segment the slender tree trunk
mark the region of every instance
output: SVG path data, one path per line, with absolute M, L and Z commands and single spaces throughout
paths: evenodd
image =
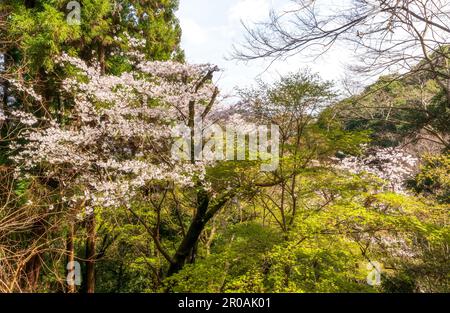
M 70 227 L 69 232 L 67 236 L 67 242 L 66 246 L 67 254 L 67 264 L 74 264 L 75 259 L 74 244 L 74 224 L 71 224 Z M 68 285 L 67 290 L 68 293 L 74 293 L 76 292 L 76 288 L 75 284 L 71 284 L 73 285 Z M 68 269 L 66 277 L 70 273 Z
M 42 266 L 42 260 L 40 251 L 35 251 L 32 257 L 28 261 L 25 265 L 26 282 L 26 287 L 31 291 L 35 291 L 37 287 L 40 273 L 40 270 Z M 44 221 L 40 220 L 34 224 L 33 229 L 33 236 L 36 240 L 40 240 L 40 238 L 44 235 L 46 230 L 45 228 Z
M 95 224 L 95 214 L 91 213 L 88 217 L 86 228 L 87 230 L 86 253 L 86 276 L 85 280 L 86 284 L 86 293 L 94 293 L 95 289 L 95 272 L 96 250 L 95 241 L 96 237 Z
M 100 41 L 98 51 L 98 59 L 100 67 L 100 72 L 103 76 L 105 74 L 106 70 L 105 52 L 105 48 L 103 44 Z
M 447 106 L 448 107 L 450 108 L 450 79 L 448 79 L 447 82 L 446 94 Z
M 1 87 L 3 88 L 3 96 L 0 103 L 0 113 L 4 113 L 5 112 L 7 107 L 8 89 L 8 82 L 5 81 L 2 85 Z M 7 123 L 3 120 L 0 120 L 0 139 L 2 138 L 2 134 L 1 132 L 4 124 L 6 124 Z
M 0 105 L 0 112 L 5 112 L 7 108 L 8 100 L 9 87 L 9 83 L 6 79 L 2 79 L 0 80 L 3 91 L 2 97 Z M 6 57 L 7 59 L 6 53 L 1 53 L 0 55 L 3 55 L 3 66 L 4 70 L 0 72 L 1 73 L 6 72 L 7 64 L 7 62 Z M 4 123 L 5 125 L 4 121 L 0 121 L 0 132 L 2 129 Z M 1 132 L 0 134 L 0 139 L 1 137 Z
M 87 293 L 95 293 L 95 273 L 96 251 L 96 247 L 95 243 L 96 239 L 95 222 L 95 212 L 93 212 L 89 215 L 86 227 L 87 232 L 86 251 L 86 270 L 85 287 Z M 105 53 L 105 48 L 103 43 L 99 42 L 98 51 L 98 60 L 100 67 L 100 71 L 103 76 L 106 70 Z

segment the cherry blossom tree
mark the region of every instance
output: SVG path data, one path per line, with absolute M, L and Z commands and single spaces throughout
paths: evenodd
M 17 140 L 10 145 L 14 155 L 10 158 L 18 165 L 16 175 L 42 176 L 57 182 L 61 190 L 61 200 L 69 210 L 77 210 L 79 219 L 88 219 L 88 244 L 90 252 L 88 267 L 88 291 L 93 292 L 93 263 L 90 259 L 95 257 L 95 233 L 94 216 L 96 208 L 109 208 L 128 207 L 142 188 L 165 181 L 182 186 L 189 187 L 200 184 L 204 177 L 205 166 L 201 161 L 179 162 L 171 158 L 172 128 L 180 123 L 192 128 L 195 115 L 206 121 L 217 99 L 219 90 L 212 82 L 212 76 L 219 68 L 211 65 L 191 65 L 174 62 L 147 62 L 143 55 L 135 51 L 129 54 L 133 69 L 118 76 L 104 74 L 98 64 L 88 65 L 80 59 L 63 54 L 58 61 L 61 67 L 76 73 L 63 81 L 62 92 L 71 106 L 68 114 L 61 112 L 62 117 L 40 116 L 16 109 L 4 113 L 5 117 L 22 129 Z M 25 93 L 39 103 L 41 97 L 23 83 L 14 81 L 12 85 L 20 92 Z M 170 264 L 174 262 L 167 252 L 157 243 Z M 139 41 L 132 41 L 137 45 L 146 44 Z

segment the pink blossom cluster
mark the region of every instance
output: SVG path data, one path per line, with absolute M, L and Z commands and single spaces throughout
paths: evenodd
M 21 92 L 27 95 L 33 99 L 34 100 L 39 102 L 42 101 L 42 97 L 38 94 L 37 94 L 33 88 L 26 86 L 24 82 L 19 81 L 15 79 L 8 79 L 9 83 L 17 90 L 15 91 Z
M 419 160 L 415 157 L 400 148 L 380 148 L 376 149 L 372 149 L 367 151 L 365 156 L 361 157 L 351 156 L 340 160 L 335 158 L 338 162 L 336 167 L 343 170 L 346 170 L 354 174 L 366 173 L 374 175 L 382 179 L 386 182 L 385 188 L 390 191 L 398 193 L 406 193 L 405 182 L 408 179 L 412 177 L 417 170 Z
M 14 119 L 16 119 L 17 120 L 24 125 L 29 126 L 35 125 L 38 121 L 38 120 L 33 114 L 26 112 L 18 110 L 12 110 L 10 113 L 11 117 L 9 118 Z

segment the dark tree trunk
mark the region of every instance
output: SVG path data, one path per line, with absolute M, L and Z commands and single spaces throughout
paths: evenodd
M 197 254 L 198 246 L 198 239 L 196 243 L 197 244 L 195 244 L 190 253 L 189 258 L 189 260 L 188 258 L 190 264 L 196 263 L 195 262 Z
M 26 272 L 27 282 L 29 290 L 33 292 L 36 290 L 38 283 L 40 271 L 42 265 L 42 261 L 39 253 L 31 257 L 31 259 L 27 262 L 26 267 Z
M 25 286 L 31 291 L 35 291 L 38 285 L 39 276 L 40 274 L 40 270 L 42 266 L 42 254 L 40 251 L 36 251 L 24 266 L 26 278 Z M 43 220 L 40 220 L 33 225 L 33 237 L 38 240 L 44 235 L 46 230 L 45 225 Z
M 85 285 L 85 289 L 87 293 L 94 293 L 95 289 L 95 272 L 96 250 L 95 241 L 96 237 L 95 224 L 95 214 L 91 213 L 88 217 L 86 228 L 87 230 L 86 253 L 86 272 Z
M 193 251 L 195 251 L 196 245 L 201 234 L 205 226 L 208 221 L 206 215 L 207 210 L 209 205 L 209 198 L 205 190 L 200 190 L 197 195 L 197 208 L 196 213 L 188 230 L 182 242 L 178 248 L 173 258 L 173 263 L 169 266 L 168 277 L 176 273 L 182 269 L 186 262 L 192 255 Z

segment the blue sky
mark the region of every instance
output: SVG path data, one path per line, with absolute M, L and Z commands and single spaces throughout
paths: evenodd
M 244 30 L 241 24 L 242 19 L 246 24 L 263 20 L 267 18 L 271 7 L 282 10 L 293 4 L 288 0 L 180 0 L 180 8 L 177 13 L 183 30 L 182 46 L 185 50 L 188 63 L 212 63 L 218 65 L 223 71 L 217 78 L 223 93 L 231 94 L 235 86 L 244 87 L 251 86 L 258 76 L 266 81 L 272 81 L 284 74 L 308 67 L 313 71 L 319 73 L 324 79 L 338 82 L 344 78 L 344 64 L 348 62 L 348 52 L 332 51 L 326 55 L 314 61 L 299 55 L 292 57 L 285 61 L 275 62 L 268 70 L 264 72 L 271 60 L 252 61 L 248 63 L 226 60 L 225 58 L 231 54 L 232 45 L 243 41 Z

